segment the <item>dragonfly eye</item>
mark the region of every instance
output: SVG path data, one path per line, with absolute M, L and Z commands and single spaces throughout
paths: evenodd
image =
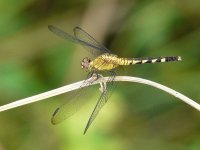
M 87 58 L 84 58 L 81 62 L 81 68 L 86 70 L 86 71 L 90 69 L 90 64 L 91 60 L 90 59 L 86 57 Z

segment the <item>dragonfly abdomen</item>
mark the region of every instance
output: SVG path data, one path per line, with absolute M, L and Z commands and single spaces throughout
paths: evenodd
M 169 57 L 153 57 L 137 58 L 118 58 L 118 64 L 121 65 L 131 65 L 138 64 L 153 63 L 167 62 L 176 61 L 180 61 L 181 59 L 181 57 L 179 56 L 171 56 Z

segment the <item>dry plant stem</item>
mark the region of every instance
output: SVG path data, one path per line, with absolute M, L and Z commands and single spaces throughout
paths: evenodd
M 35 102 L 42 100 L 58 95 L 71 91 L 78 89 L 79 89 L 82 84 L 83 84 L 84 80 L 75 83 L 64 86 L 53 90 L 49 91 L 33 96 L 23 99 L 1 106 L 0 107 L 0 112 L 3 111 L 17 107 Z M 158 83 L 156 83 L 152 81 L 136 77 L 124 76 L 116 76 L 115 79 L 115 81 L 123 81 L 140 83 L 152 86 L 153 87 L 157 88 L 166 92 L 178 98 L 189 105 L 196 109 L 200 111 L 200 105 L 191 99 L 176 91 Z M 98 80 L 93 83 L 94 84 L 98 84 L 98 83 L 107 81 L 109 77 L 105 77 Z M 86 86 L 88 86 L 87 84 Z

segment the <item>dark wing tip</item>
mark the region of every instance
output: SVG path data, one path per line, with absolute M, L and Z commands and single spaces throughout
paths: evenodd
M 85 135 L 92 122 L 91 119 L 91 117 L 90 117 L 84 130 L 84 133 L 83 134 Z
M 77 30 L 84 30 L 80 27 L 78 26 L 75 26 L 73 30 L 74 34 L 76 31 Z
M 85 135 L 89 127 L 87 123 L 86 129 L 85 127 L 83 135 Z
M 54 125 L 58 124 L 58 122 L 56 122 L 55 117 L 58 112 L 60 108 L 57 108 L 54 112 L 51 119 L 51 123 Z
M 81 27 L 77 26 L 75 26 L 74 29 L 81 29 Z
M 54 25 L 48 25 L 48 29 L 51 29 L 53 26 Z
M 56 28 L 52 25 L 48 25 L 48 29 L 51 31 L 52 31 Z

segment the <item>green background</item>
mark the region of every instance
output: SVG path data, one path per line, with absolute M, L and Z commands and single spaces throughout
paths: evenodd
M 128 66 L 119 74 L 139 77 L 155 81 L 168 86 L 184 94 L 200 103 L 200 31 L 200 0 L 123 0 L 65 0 L 0 0 L 0 105 L 2 105 L 84 79 L 87 74 L 81 69 L 80 64 L 81 59 L 89 54 L 83 48 L 60 38 L 50 32 L 46 26 L 52 24 L 72 34 L 73 26 L 80 26 L 119 56 L 126 57 L 171 56 L 182 55 L 182 62 Z M 56 107 L 71 94 L 66 94 L 35 103 L 10 110 L 0 113 L 0 150 L 100 150 L 104 149 L 109 150 L 194 150 L 200 149 L 200 119 L 199 112 L 176 98 L 151 87 L 139 84 L 122 82 L 117 84 L 117 88 L 88 131 L 86 135 L 82 134 L 89 116 L 99 95 L 98 87 L 94 87 L 94 91 L 90 93 L 90 98 L 86 98 L 88 105 L 82 109 L 75 115 L 59 125 L 53 126 L 50 122 L 51 116 Z

